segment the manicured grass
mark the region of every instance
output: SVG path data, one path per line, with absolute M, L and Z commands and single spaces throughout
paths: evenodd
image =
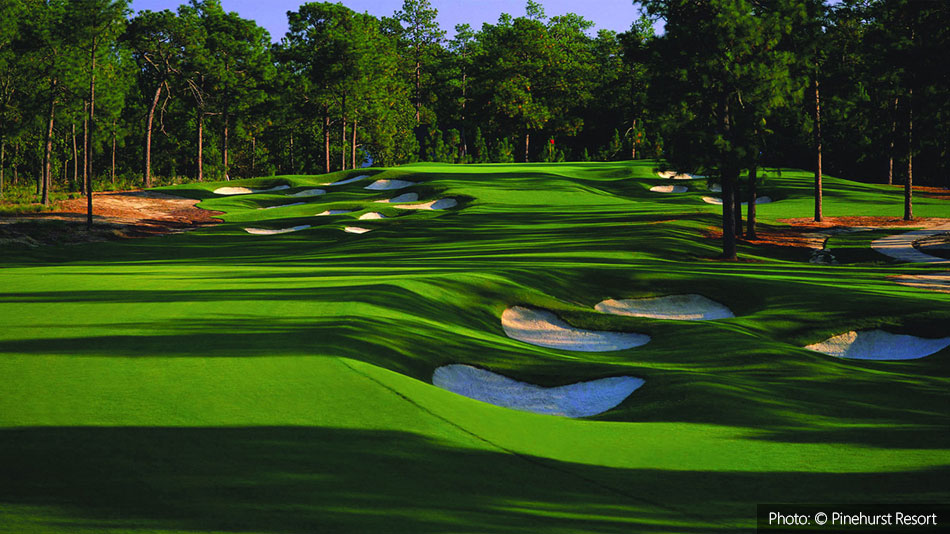
M 949 334 L 950 296 L 893 284 L 887 275 L 928 270 L 860 255 L 869 234 L 838 236 L 829 247 L 855 249 L 846 265 L 815 266 L 766 248 L 743 246 L 739 263 L 714 261 L 720 244 L 701 235 L 719 222 L 719 207 L 703 203 L 704 182 L 690 180 L 687 194 L 653 194 L 648 188 L 662 183 L 649 160 L 637 162 L 459 166 L 428 164 L 317 176 L 289 176 L 230 183 L 258 187 L 289 184 L 293 190 L 223 198 L 211 192 L 222 184 L 195 184 L 166 189 L 226 213 L 220 226 L 181 235 L 72 247 L 10 250 L 3 258 L 0 298 L 0 455 L 7 465 L 0 481 L 0 528 L 13 532 L 316 532 L 707 532 L 754 528 L 756 502 L 946 502 L 950 494 L 950 349 L 921 360 L 894 362 L 838 360 L 799 348 L 849 329 L 877 327 L 929 337 Z M 629 373 L 647 382 L 617 408 L 593 419 L 575 420 L 512 411 L 450 394 L 431 385 L 433 369 L 448 363 L 472 364 L 543 386 Z M 505 337 L 498 319 L 507 305 L 550 308 L 578 327 L 643 332 L 654 338 L 643 347 L 618 352 L 578 353 L 532 346 Z M 730 306 L 736 319 L 689 323 L 604 315 L 592 310 L 599 300 L 697 292 Z M 825 214 L 900 216 L 900 191 L 827 178 Z M 769 169 L 761 192 L 777 201 L 757 208 L 764 225 L 811 214 L 810 173 Z M 371 201 L 414 191 L 424 200 L 457 197 L 461 206 L 444 212 L 409 212 Z M 373 178 L 327 189 L 327 195 L 300 199 L 283 195 L 362 173 Z M 950 202 L 920 198 L 914 205 L 918 216 L 950 217 Z M 399 191 L 368 191 L 362 187 L 383 178 L 417 181 L 419 185 Z M 281 228 L 303 224 L 314 228 L 280 236 L 248 235 L 245 226 Z M 366 211 L 379 211 L 393 218 L 355 222 Z M 342 232 L 348 224 L 374 229 L 360 236 Z M 356 209 L 351 214 L 313 217 L 326 209 Z M 301 201 L 308 204 L 266 211 L 256 208 Z

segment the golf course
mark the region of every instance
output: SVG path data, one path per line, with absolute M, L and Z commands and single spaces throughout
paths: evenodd
M 420 533 L 733 532 L 754 530 L 757 503 L 946 503 L 950 498 L 950 298 L 945 288 L 902 284 L 897 276 L 945 276 L 948 261 L 908 263 L 875 250 L 871 242 L 927 226 L 923 223 L 829 234 L 824 245 L 836 261 L 814 264 L 809 248 L 739 239 L 737 261 L 719 260 L 722 207 L 703 200 L 717 195 L 713 180 L 661 178 L 662 160 L 606 162 L 454 165 L 427 163 L 161 187 L 153 191 L 191 199 L 223 222 L 192 231 L 148 238 L 37 247 L 5 245 L 0 261 L 0 532 L 393 532 Z M 759 234 L 779 233 L 813 212 L 812 172 L 760 167 L 757 214 Z M 825 216 L 899 218 L 903 212 L 903 190 L 824 176 Z M 681 305 L 716 304 L 714 317 L 678 308 L 660 317 L 625 312 L 637 300 L 674 296 Z M 848 332 L 877 332 L 853 358 L 806 349 Z M 920 194 L 913 199 L 917 220 L 950 219 L 950 200 Z M 896 346 L 927 345 L 922 353 L 904 354 L 879 340 L 898 335 Z

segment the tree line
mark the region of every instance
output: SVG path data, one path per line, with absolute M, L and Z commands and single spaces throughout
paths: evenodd
M 548 17 L 540 3 L 528 0 L 523 16 L 504 15 L 478 29 L 459 24 L 449 40 L 428 0 L 406 0 L 398 12 L 379 18 L 332 3 L 307 3 L 288 13 L 289 31 L 277 43 L 256 23 L 224 10 L 218 0 L 192 0 L 172 11 L 130 13 L 126 0 L 7 0 L 0 4 L 0 195 L 6 180 L 35 182 L 39 201 L 47 202 L 52 188 L 80 191 L 123 185 L 283 174 L 306 174 L 417 161 L 462 163 L 663 158 L 676 168 L 721 174 L 725 210 L 737 212 L 740 177 L 749 191 L 756 183 L 745 178 L 763 164 L 793 166 L 816 170 L 816 218 L 820 218 L 820 178 L 823 171 L 850 178 L 892 183 L 948 185 L 950 106 L 946 60 L 949 4 L 924 0 L 845 0 L 830 5 L 822 0 L 644 0 L 642 16 L 625 32 L 598 30 L 576 13 Z M 662 18 L 666 31 L 655 35 L 652 23 Z M 742 232 L 739 217 L 723 223 Z

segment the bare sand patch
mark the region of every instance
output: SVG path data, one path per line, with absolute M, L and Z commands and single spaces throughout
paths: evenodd
M 405 193 L 389 199 L 383 199 L 374 201 L 377 203 L 399 203 L 414 202 L 418 200 L 419 198 L 418 194 L 414 192 Z
M 931 339 L 908 335 L 894 334 L 878 329 L 859 331 L 852 331 L 834 336 L 822 342 L 806 346 L 805 348 L 840 358 L 874 360 L 905 360 L 922 358 L 940 351 L 950 345 L 950 337 Z
M 342 214 L 351 213 L 355 210 L 335 209 L 330 209 L 332 210 L 327 210 L 323 212 L 316 214 L 316 216 L 320 216 L 337 215 Z
M 702 200 L 708 204 L 721 205 L 723 204 L 723 200 L 718 197 L 703 196 Z M 762 196 L 756 198 L 755 204 L 764 204 L 774 202 L 769 196 Z M 741 205 L 743 206 L 747 206 L 749 202 L 742 202 Z
M 457 206 L 457 201 L 453 198 L 444 198 L 429 202 L 417 204 L 405 204 L 395 205 L 394 207 L 398 209 L 413 210 L 442 210 L 451 208 Z
M 684 294 L 638 299 L 605 300 L 594 306 L 597 311 L 611 314 L 673 320 L 712 320 L 730 318 L 734 317 L 733 312 L 726 306 L 704 296 L 696 294 Z
M 889 278 L 899 284 L 915 288 L 946 293 L 950 293 L 950 272 L 938 272 L 940 273 L 912 275 L 898 275 Z
M 297 198 L 305 197 L 309 197 L 320 196 L 326 194 L 326 191 L 322 189 L 309 189 L 290 194 L 286 196 L 293 197 L 299 197 Z
M 372 190 L 395 190 L 409 187 L 417 183 L 403 180 L 388 180 L 384 179 L 382 180 L 378 180 L 365 187 L 365 189 Z
M 213 191 L 213 193 L 226 196 L 231 195 L 251 194 L 271 192 L 285 190 L 291 187 L 288 185 L 281 185 L 265 189 L 253 189 L 241 186 L 230 186 L 218 188 Z
M 247 233 L 255 235 L 273 235 L 284 234 L 307 229 L 311 227 L 310 225 L 301 225 L 292 227 L 277 229 L 253 228 L 254 227 L 243 228 Z
M 531 344 L 563 350 L 595 352 L 614 351 L 627 349 L 643 345 L 650 341 L 650 336 L 634 333 L 584 330 L 571 326 L 549 311 L 518 306 L 508 308 L 503 312 L 501 320 L 503 329 L 508 337 Z
M 683 193 L 688 191 L 688 188 L 684 186 L 674 185 L 659 185 L 650 188 L 650 191 L 654 192 L 667 193 Z
M 607 411 L 617 406 L 644 383 L 644 379 L 628 376 L 612 377 L 554 387 L 543 387 L 515 380 L 489 371 L 466 365 L 454 364 L 437 368 L 433 375 L 433 384 L 454 393 L 502 407 L 541 414 L 556 415 L 575 418 L 593 416 Z
M 377 212 L 369 212 L 361 215 L 358 219 L 363 220 L 381 219 L 388 218 L 384 214 Z
M 349 226 L 345 226 L 343 230 L 348 233 L 359 234 L 363 234 L 371 231 L 371 229 L 361 227 Z

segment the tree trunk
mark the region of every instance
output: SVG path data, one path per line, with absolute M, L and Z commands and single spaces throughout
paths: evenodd
M 289 147 L 290 155 L 290 171 L 292 174 L 295 172 L 294 157 L 294 140 L 293 129 L 290 132 L 290 143 Z
M 330 147 L 330 124 L 329 109 L 325 107 L 324 110 L 324 134 L 325 156 L 325 173 L 331 173 Z
M 5 138 L 0 137 L 0 197 L 3 193 L 4 179 L 5 151 Z
M 892 113 L 891 134 L 889 144 L 889 149 L 888 153 L 889 157 L 888 170 L 888 185 L 893 185 L 893 167 L 895 147 L 895 143 L 897 132 L 897 117 L 899 101 L 899 97 L 895 97 L 893 107 Z
M 741 204 L 741 192 L 740 183 L 738 177 L 734 186 L 733 194 L 734 200 L 733 202 L 734 208 L 735 228 L 736 238 L 740 240 L 743 236 L 742 209 Z
M 77 139 L 76 134 L 75 123 L 73 123 L 71 127 L 72 135 L 73 157 L 73 178 L 71 182 L 71 188 L 75 187 L 80 185 L 78 174 L 78 154 Z
M 636 145 L 637 141 L 636 134 L 637 136 L 636 127 L 637 120 L 633 119 L 632 123 L 631 132 L 631 160 L 636 160 Z
M 341 136 L 341 170 L 346 170 L 346 96 L 344 93 L 342 101 L 341 116 L 342 121 Z
M 252 177 L 256 176 L 256 137 L 252 136 L 251 139 L 252 150 L 251 151 L 251 173 Z
M 12 167 L 13 175 L 13 179 L 12 181 L 13 185 L 18 185 L 18 165 L 20 150 L 20 146 L 19 142 L 17 142 L 14 149 L 14 161 Z
M 752 240 L 757 239 L 756 228 L 755 230 L 756 220 L 756 205 L 757 193 L 756 189 L 757 173 L 757 164 L 753 163 L 749 173 L 749 188 L 748 195 L 747 218 L 747 226 L 746 239 Z
M 203 179 L 203 135 L 204 115 L 203 111 L 199 111 L 198 115 L 197 146 L 197 157 L 196 161 L 197 165 L 197 181 L 202 183 Z
M 111 176 L 112 186 L 114 190 L 116 184 L 115 179 L 115 171 L 116 167 L 115 158 L 116 154 L 117 134 L 117 119 L 113 119 L 112 140 L 111 167 Z
M 84 103 L 83 113 L 84 111 L 83 126 L 83 164 L 81 190 L 82 194 L 88 195 L 88 166 L 89 134 L 88 116 L 86 115 L 88 112 L 88 103 Z
M 415 102 L 416 112 L 415 117 L 417 125 L 420 123 L 421 97 L 421 62 L 418 57 L 418 52 L 415 64 Z
M 722 215 L 723 235 L 723 249 L 722 258 L 726 260 L 737 260 L 736 245 L 736 220 L 734 212 L 735 196 L 735 188 L 738 178 L 739 168 L 733 163 L 731 154 L 725 154 L 721 166 L 721 176 L 723 199 Z M 729 98 L 727 94 L 722 96 L 721 111 L 722 131 L 725 139 L 731 141 L 732 136 L 729 111 Z
M 913 178 L 912 172 L 913 156 L 913 89 L 911 88 L 908 93 L 908 174 L 904 190 L 904 220 L 909 221 L 913 220 L 912 194 Z
M 821 131 L 819 82 L 816 74 L 814 85 L 815 91 L 815 106 L 814 110 L 815 116 L 815 135 L 816 157 L 816 163 L 814 189 L 814 222 L 821 222 L 823 217 L 822 208 L 822 138 Z
M 525 133 L 524 154 L 524 162 L 527 163 L 529 162 L 529 146 L 530 136 L 528 131 L 527 128 Z
M 91 230 L 93 223 L 93 156 L 92 152 L 93 148 L 92 138 L 95 128 L 95 77 L 96 59 L 95 52 L 97 48 L 97 44 L 94 39 L 92 51 L 90 87 L 89 98 L 89 113 L 88 117 L 89 129 L 89 136 L 87 140 L 87 150 L 88 154 L 86 190 L 87 188 L 87 229 Z
M 223 135 L 222 162 L 224 175 L 224 179 L 230 181 L 228 165 L 228 154 L 229 132 L 229 114 L 226 108 L 223 115 L 224 122 Z
M 357 142 L 357 124 L 358 122 L 355 118 L 352 125 L 352 137 L 351 150 L 352 154 L 351 161 L 351 168 L 356 170 L 357 166 L 356 162 Z
M 151 176 L 150 172 L 151 158 L 151 144 L 152 128 L 155 111 L 159 101 L 160 95 L 164 82 L 161 82 L 156 89 L 153 99 L 149 109 L 146 125 L 145 146 L 144 186 L 146 188 L 151 187 Z
M 44 163 L 42 177 L 42 187 L 41 191 L 42 197 L 42 202 L 45 206 L 49 204 L 49 193 L 51 177 L 51 159 L 53 136 L 55 109 L 56 98 L 55 100 L 56 87 L 58 82 L 55 78 L 51 83 L 51 88 L 49 108 L 48 126 L 45 145 Z

